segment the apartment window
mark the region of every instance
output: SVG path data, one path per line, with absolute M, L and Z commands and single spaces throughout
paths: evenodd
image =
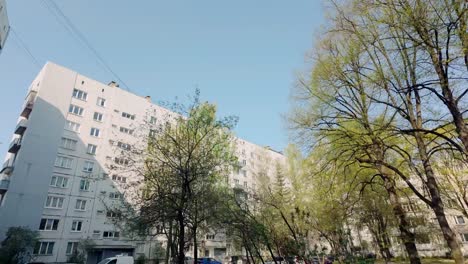
M 107 106 L 106 105 L 106 99 L 99 97 L 97 101 L 97 105 L 103 107 Z
M 103 114 L 102 113 L 94 112 L 93 119 L 96 121 L 102 122 L 103 118 Z
M 97 146 L 92 144 L 88 144 L 87 149 L 87 153 L 93 155 L 95 155 L 96 154 Z
M 33 254 L 38 255 L 51 255 L 53 254 L 53 250 L 55 243 L 56 242 L 38 242 L 35 246 L 34 251 L 33 249 Z
M 67 121 L 65 127 L 66 130 L 74 131 L 75 132 L 79 132 L 80 128 L 80 124 L 70 121 Z
M 157 118 L 153 116 L 151 116 L 150 119 L 150 124 L 156 124 Z
M 468 233 L 464 233 L 460 234 L 461 236 L 461 238 L 464 243 L 468 243 Z
M 68 138 L 63 138 L 65 137 L 61 138 L 61 147 L 66 149 L 75 150 L 76 148 L 77 140 L 70 139 Z
M 97 128 L 91 128 L 90 135 L 95 137 L 99 137 L 100 133 L 100 130 Z
M 114 158 L 114 162 L 119 165 L 129 165 L 129 160 L 121 158 L 116 158 L 118 157 Z
M 66 254 L 69 255 L 76 253 L 78 249 L 78 242 L 68 242 L 67 245 Z
M 81 179 L 80 182 L 80 191 L 89 191 L 90 183 L 90 181 L 86 179 Z
M 157 132 L 155 131 L 157 130 L 151 129 L 149 133 L 150 138 L 151 137 L 155 137 Z
M 46 203 L 45 207 L 48 208 L 57 209 L 61 209 L 63 206 L 64 199 L 63 197 L 53 196 L 48 196 L 46 200 Z
M 40 226 L 39 225 L 39 230 L 44 231 L 50 231 L 57 230 L 58 228 L 59 220 L 57 219 L 41 219 Z
M 76 201 L 75 208 L 76 210 L 85 211 L 86 209 L 86 205 L 87 201 L 86 200 L 78 199 Z
M 235 184 L 239 184 L 239 180 L 238 179 L 234 179 Z
M 242 175 L 245 177 L 247 176 L 247 171 L 245 170 L 241 170 Z
M 93 171 L 94 163 L 90 161 L 85 161 L 84 164 L 83 171 L 86 172 L 91 173 Z
M 113 218 L 120 217 L 121 215 L 121 213 L 120 212 L 108 211 L 107 210 L 106 215 L 108 218 Z
M 120 233 L 115 231 L 104 231 L 103 234 L 103 238 L 118 238 L 120 235 Z
M 87 99 L 87 93 L 83 91 L 76 89 L 73 90 L 73 95 L 72 95 L 74 98 L 86 101 Z
M 112 199 L 117 199 L 121 198 L 121 194 L 117 192 L 110 192 L 109 194 L 109 198 Z
M 118 147 L 123 149 L 126 150 L 130 150 L 131 148 L 130 144 L 127 144 L 122 142 L 118 142 L 117 145 Z
M 112 175 L 112 180 L 124 183 L 126 183 L 126 177 L 121 176 L 117 175 Z
M 454 216 L 455 220 L 456 223 L 460 225 L 463 224 L 465 224 L 465 221 L 463 216 Z
M 246 160 L 242 160 L 242 164 L 244 167 L 247 163 Z
M 120 132 L 125 133 L 131 135 L 133 134 L 133 130 L 129 129 L 130 128 L 120 127 Z
M 69 113 L 71 113 L 77 115 L 82 116 L 83 114 L 84 109 L 81 107 L 71 104 L 69 107 Z
M 81 232 L 82 230 L 82 225 L 83 221 L 77 220 L 73 220 L 72 223 L 71 231 L 76 232 Z
M 53 175 L 51 179 L 50 186 L 61 188 L 66 188 L 68 183 L 68 178 L 66 177 L 61 176 L 57 176 Z
M 244 187 L 247 187 L 247 182 L 245 180 L 243 183 Z
M 122 117 L 127 118 L 133 120 L 135 119 L 135 115 L 130 114 L 125 112 L 122 112 Z
M 72 166 L 73 159 L 71 158 L 66 157 L 62 156 L 57 156 L 57 157 L 55 161 L 55 166 L 58 167 L 70 169 Z
M 206 237 L 207 240 L 214 240 L 215 239 L 215 235 L 213 234 L 207 234 Z

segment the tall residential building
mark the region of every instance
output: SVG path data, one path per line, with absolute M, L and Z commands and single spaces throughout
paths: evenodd
M 0 0 L 0 53 L 3 49 L 5 44 L 10 28 L 8 20 L 7 12 L 6 8 L 6 4 L 5 0 Z
M 65 68 L 52 63 L 47 63 L 32 83 L 25 99 L 4 164 L 1 168 L 0 183 L 0 239 L 3 239 L 6 230 L 13 226 L 26 226 L 40 233 L 40 242 L 34 250 L 36 261 L 47 263 L 56 262 L 65 262 L 78 245 L 79 240 L 88 239 L 93 241 L 94 245 L 88 256 L 88 263 L 95 263 L 100 259 L 122 253 L 126 253 L 136 256 L 150 253 L 155 241 L 138 241 L 129 238 L 121 232 L 113 220 L 116 214 L 109 209 L 108 204 L 119 203 L 126 183 L 132 181 L 132 173 L 114 175 L 108 170 L 114 164 L 121 164 L 126 162 L 115 155 L 117 147 L 123 148 L 138 141 L 133 129 L 145 121 L 162 120 L 174 113 L 151 102 L 150 97 L 142 97 L 119 88 L 117 83 L 103 84 Z M 255 174 L 273 162 L 284 162 L 284 156 L 280 153 L 239 139 L 237 151 L 242 167 L 230 175 L 229 182 L 236 189 L 251 190 L 256 188 Z M 203 243 L 204 254 L 220 258 L 229 253 L 229 246 L 222 235 L 208 233 Z

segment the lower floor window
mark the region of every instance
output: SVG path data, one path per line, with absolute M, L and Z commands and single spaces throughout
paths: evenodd
M 40 255 L 51 255 L 53 254 L 53 250 L 55 243 L 56 242 L 38 242 L 35 247 L 33 253 L 33 254 Z
M 103 234 L 103 238 L 115 238 L 119 237 L 120 233 L 115 231 L 104 231 Z
M 78 242 L 68 242 L 66 252 L 67 255 L 70 255 L 76 253 L 78 248 Z
M 468 233 L 462 233 L 461 236 L 463 242 L 468 243 Z

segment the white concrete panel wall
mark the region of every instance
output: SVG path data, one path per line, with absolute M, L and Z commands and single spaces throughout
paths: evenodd
M 37 230 L 42 218 L 59 219 L 58 230 L 48 231 L 40 231 L 41 240 L 55 242 L 53 255 L 38 256 L 37 261 L 48 262 L 67 262 L 66 246 L 68 242 L 75 242 L 85 238 L 91 238 L 97 246 L 111 248 L 135 248 L 139 243 L 139 247 L 148 249 L 147 245 L 141 246 L 141 242 L 128 240 L 124 237 L 113 239 L 103 237 L 103 231 L 119 231 L 106 216 L 106 205 L 119 202 L 109 198 L 109 192 L 125 192 L 125 186 L 109 177 L 103 179 L 103 175 L 115 173 L 108 169 L 117 155 L 115 145 L 119 141 L 132 144 L 139 142 L 140 138 L 120 132 L 120 127 L 138 130 L 140 126 L 149 120 L 150 116 L 155 116 L 159 122 L 164 122 L 176 114 L 152 103 L 147 99 L 116 87 L 108 86 L 49 62 L 43 69 L 29 89 L 38 90 L 35 103 L 29 119 L 22 146 L 18 153 L 13 173 L 10 177 L 10 185 L 0 210 L 0 230 L 3 234 L 8 227 L 22 225 Z M 242 186 L 245 181 L 249 189 L 255 186 L 255 176 L 262 163 L 284 159 L 282 155 L 251 143 L 239 139 L 238 150 L 245 154 L 239 156 L 240 160 L 246 159 L 246 175 L 233 173 L 230 181 L 233 185 L 237 178 Z M 64 201 L 63 207 L 59 209 L 43 208 L 48 195 L 63 197 Z M 67 157 L 73 160 L 71 168 L 61 168 L 53 165 L 57 156 Z M 67 177 L 68 183 L 65 188 L 49 186 L 53 176 Z M 66 149 L 61 146 L 61 138 L 76 140 L 76 149 Z M 74 87 L 87 93 L 87 100 L 80 100 L 72 97 Z M 67 112 L 71 103 L 84 109 L 81 117 Z M 79 132 L 64 129 L 67 120 L 80 124 Z M 72 221 L 83 221 L 82 229 L 79 233 L 71 231 Z M 76 210 L 75 206 L 78 199 L 87 201 L 85 210 Z M 92 173 L 83 171 L 84 162 L 94 162 Z M 96 155 L 91 155 L 87 153 L 87 144 L 97 145 Z M 89 190 L 80 190 L 80 183 L 83 179 L 90 182 Z M 96 111 L 104 116 L 102 121 L 93 121 L 93 116 Z M 100 129 L 99 137 L 92 136 L 90 132 L 92 128 Z M 129 182 L 137 176 L 123 172 L 120 176 L 126 176 Z M 105 106 L 96 105 L 99 97 L 106 100 Z M 133 120 L 122 116 L 122 112 L 136 116 Z M 14 156 L 8 153 L 7 158 Z M 258 157 L 261 153 L 263 161 Z

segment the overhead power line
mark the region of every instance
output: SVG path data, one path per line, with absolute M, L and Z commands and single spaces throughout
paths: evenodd
M 41 66 L 37 59 L 36 58 L 32 53 L 25 43 L 21 38 L 17 32 L 10 26 L 10 32 L 12 32 L 15 37 L 18 47 L 22 49 L 28 56 L 32 63 L 39 68 L 41 68 Z
M 105 70 L 107 70 L 126 90 L 130 91 L 128 86 L 109 65 L 103 58 L 99 53 L 87 39 L 84 35 L 73 23 L 62 11 L 58 5 L 52 0 L 41 0 L 43 4 L 48 10 L 56 19 L 67 31 L 70 34 L 85 46 L 92 54 Z

